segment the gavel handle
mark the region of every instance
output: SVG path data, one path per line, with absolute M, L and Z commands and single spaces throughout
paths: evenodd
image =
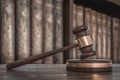
M 33 56 L 20 60 L 17 61 L 12 63 L 8 63 L 7 66 L 8 71 L 9 70 L 23 65 L 26 64 L 30 63 L 43 58 L 56 54 L 60 52 L 65 51 L 69 49 L 71 49 L 78 46 L 76 44 L 75 45 L 74 43 L 73 45 L 71 45 L 58 49 L 51 51 L 47 52 L 37 55 Z

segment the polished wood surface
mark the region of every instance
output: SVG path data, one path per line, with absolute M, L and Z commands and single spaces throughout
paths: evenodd
M 119 80 L 120 76 L 120 64 L 114 64 L 113 67 L 113 72 L 109 72 L 97 73 L 84 73 L 72 72 L 66 71 L 66 65 L 64 64 L 28 64 L 24 66 L 20 67 L 10 71 L 7 71 L 6 66 L 7 65 L 1 64 L 0 67 L 0 80 Z

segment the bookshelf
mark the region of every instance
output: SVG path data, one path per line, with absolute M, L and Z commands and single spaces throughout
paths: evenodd
M 81 17 L 81 12 L 82 10 L 84 15 L 85 14 L 88 13 L 84 11 L 89 11 L 93 10 L 96 11 L 91 13 L 94 18 L 92 16 L 93 21 L 90 22 L 93 23 L 89 28 L 91 28 L 91 30 L 89 31 L 94 31 L 96 30 L 90 27 L 95 26 L 96 26 L 96 23 L 94 19 L 97 11 L 97 13 L 99 13 L 112 17 L 119 19 L 120 19 L 120 5 L 119 0 L 0 0 L 0 21 L 1 25 L 0 30 L 0 46 L 1 52 L 0 57 L 1 55 L 0 62 L 3 63 L 11 62 L 13 61 L 27 57 L 35 55 L 42 53 L 46 51 L 57 49 L 62 47 L 65 46 L 73 44 L 74 40 L 73 38 L 75 38 L 73 34 L 72 33 L 73 28 L 74 28 L 83 24 L 87 24 L 89 27 L 90 23 L 85 23 L 90 21 L 90 18 L 88 21 L 86 17 L 90 17 L 90 15 L 88 16 L 83 15 L 82 17 L 82 18 L 77 17 L 75 24 L 75 26 L 73 22 L 74 18 L 74 12 L 73 14 L 74 8 L 74 4 L 78 6 L 78 5 L 83 7 L 79 7 L 78 10 L 80 13 L 76 15 Z M 80 57 L 76 57 L 77 53 L 81 53 L 79 52 L 81 51 L 74 49 L 66 51 L 65 50 L 65 54 L 61 54 L 54 55 L 48 58 L 35 62 L 36 63 L 48 63 L 46 62 L 53 63 L 61 63 L 65 63 L 67 59 L 72 58 L 78 58 Z M 107 40 L 109 44 L 110 42 L 119 41 L 120 43 L 120 39 L 113 40 L 113 36 L 117 34 L 120 38 L 120 35 L 118 35 L 118 31 L 116 34 L 117 28 L 118 29 L 117 24 L 114 28 L 110 26 L 108 31 L 103 34 L 107 33 L 109 37 Z M 119 45 L 114 43 L 114 45 L 111 43 L 111 51 L 109 49 L 108 53 L 112 52 L 116 52 L 112 49 Z M 111 24 L 112 19 L 109 19 L 109 21 L 108 25 L 115 25 L 117 22 L 115 18 L 115 23 Z M 113 59 L 119 56 L 119 60 L 120 59 L 120 55 L 117 54 Z M 120 53 L 120 46 L 119 46 L 119 50 L 117 47 L 116 51 L 118 49 Z M 92 32 L 91 33 L 95 35 L 91 37 L 94 37 L 96 34 Z M 102 52 L 106 52 L 105 48 Z M 106 20 L 104 20 L 103 23 L 106 23 Z M 101 31 L 107 28 L 102 28 Z M 75 57 L 72 56 L 75 52 Z M 116 54 L 112 54 L 110 57 L 115 55 Z M 103 39 L 104 43 L 107 41 Z M 101 37 L 105 39 L 105 36 Z M 102 34 L 104 33 L 100 33 L 100 35 Z M 83 9 L 81 10 L 79 10 L 79 9 Z M 83 21 L 80 20 L 82 19 Z M 102 45 L 105 46 L 107 45 Z M 96 47 L 95 45 L 94 48 Z
M 64 24 L 63 22 L 64 27 L 63 25 L 64 29 L 64 46 L 72 44 L 73 40 L 73 36 L 72 32 L 73 26 L 72 28 L 73 22 L 73 5 L 74 3 L 78 5 L 81 5 L 85 7 L 88 7 L 96 11 L 109 16 L 112 17 L 120 19 L 120 14 L 119 16 L 120 12 L 120 5 L 119 0 L 114 0 L 116 1 L 110 0 L 64 0 L 63 3 L 63 10 L 64 8 L 63 14 L 64 12 L 63 17 L 64 19 L 63 20 Z M 67 51 L 65 53 L 67 54 L 64 54 L 64 64 L 66 60 L 70 58 L 69 57 L 72 52 L 72 50 Z M 112 31 L 111 36 L 111 42 L 113 41 L 113 33 L 112 29 L 114 28 L 110 27 L 111 33 Z M 113 43 L 111 43 L 111 53 L 113 52 Z M 111 60 L 113 55 L 113 53 L 111 56 Z M 116 4 L 117 3 L 119 4 Z

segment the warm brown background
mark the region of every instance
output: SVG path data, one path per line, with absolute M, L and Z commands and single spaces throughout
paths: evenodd
M 119 0 L 102 0 L 97 3 L 95 0 L 90 0 L 92 1 L 86 0 L 34 0 L 0 0 L 0 62 L 3 63 L 9 63 L 19 59 L 21 59 L 34 55 L 40 54 L 44 52 L 60 48 L 61 47 L 68 45 L 73 44 L 75 38 L 72 34 L 72 30 L 76 27 L 78 26 L 85 25 L 84 24 L 88 26 L 90 31 L 89 32 L 91 35 L 93 39 L 93 45 L 94 43 L 93 50 L 94 48 L 97 52 L 97 58 L 111 59 L 115 63 L 119 63 L 120 61 L 120 19 L 119 21 L 120 16 L 116 14 L 120 13 L 119 8 L 120 10 L 119 4 Z M 80 53 L 81 52 L 76 49 L 70 50 L 63 53 L 67 53 L 65 54 L 59 54 L 61 53 L 46 58 L 35 62 L 36 63 L 65 63 L 66 60 L 70 58 L 79 58 Z M 119 5 L 111 4 L 107 4 L 110 3 L 105 1 L 107 1 L 113 2 L 117 4 Z M 90 3 L 93 1 L 95 4 Z M 107 7 L 109 8 L 103 8 L 105 7 L 103 6 Z M 110 8 L 108 7 L 111 6 Z M 77 16 L 76 18 L 74 17 Z M 91 57 L 94 58 L 96 57 Z

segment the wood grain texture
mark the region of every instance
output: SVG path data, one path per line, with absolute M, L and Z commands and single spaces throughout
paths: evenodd
M 41 54 L 43 51 L 43 47 L 42 49 L 43 45 L 42 46 L 43 42 L 43 0 L 32 0 L 32 19 L 31 34 L 31 38 L 32 36 L 31 43 L 32 41 L 31 46 L 31 52 L 32 56 L 35 55 Z M 35 63 L 42 63 L 42 60 L 38 60 L 40 61 L 36 61 Z
M 28 57 L 29 57 L 30 53 L 30 20 L 29 22 L 30 18 L 30 14 L 29 10 L 30 6 L 30 0 L 16 0 L 16 49 L 17 59 L 22 59 Z
M 114 63 L 118 63 L 118 55 L 119 57 L 118 50 L 119 50 L 118 45 L 119 45 L 118 42 L 118 36 L 119 30 L 118 32 L 119 28 L 119 21 L 120 23 L 119 19 L 115 18 L 113 18 L 113 30 L 112 28 L 113 32 L 113 43 L 112 41 L 113 45 L 113 54 L 112 52 L 113 56 L 113 61 Z
M 102 50 L 101 51 L 102 59 L 106 59 L 107 58 L 106 51 L 107 50 L 106 46 L 107 34 L 106 36 L 107 24 L 107 16 L 104 14 L 102 14 Z
M 54 2 L 54 33 L 55 31 L 54 35 L 55 39 L 54 37 L 54 45 L 55 49 L 57 49 L 63 47 L 63 0 L 53 0 Z M 63 56 L 62 52 L 60 53 L 59 53 L 55 55 L 54 56 L 54 63 L 63 63 Z
M 53 50 L 53 30 L 54 26 L 53 28 L 54 25 L 53 20 L 54 22 L 53 17 L 53 0 L 44 0 L 44 6 L 43 4 L 44 10 L 44 23 L 43 21 L 44 25 L 44 31 L 43 29 L 44 35 L 44 45 L 43 43 L 44 52 L 46 52 L 52 50 Z M 44 63 L 53 63 L 53 57 L 51 56 L 49 57 L 48 57 L 44 59 Z
M 111 53 L 112 55 L 111 50 L 112 49 L 111 46 L 112 46 L 111 43 L 111 25 L 112 27 L 111 22 L 111 17 L 109 16 L 107 16 L 107 38 L 106 42 L 107 40 L 106 45 L 107 43 L 106 47 L 107 51 L 106 50 L 107 55 L 107 59 L 111 59 Z
M 14 44 L 15 46 L 14 41 L 15 38 L 14 33 L 15 28 L 14 23 L 14 0 L 1 0 L 1 22 L 2 20 L 1 25 L 1 40 L 2 38 L 1 43 L 1 47 L 2 45 L 1 50 L 1 62 L 4 63 L 9 63 L 14 61 L 15 57 L 15 51 L 14 48 L 15 48 Z
M 94 73 L 90 73 L 74 72 L 66 71 L 66 65 L 64 64 L 30 64 L 23 66 L 19 68 L 17 68 L 11 71 L 6 71 L 6 65 L 0 65 L 0 80 L 81 80 L 79 79 L 86 80 L 119 80 L 120 78 L 120 64 L 113 64 L 113 71 L 111 72 Z
M 77 8 L 76 11 L 76 27 L 82 26 L 84 22 L 83 23 L 84 14 L 83 10 L 84 12 L 84 7 L 80 5 L 76 5 L 78 6 L 75 8 Z M 76 51 L 77 58 L 80 58 L 81 53 L 82 54 L 79 49 L 77 46 Z
M 101 48 L 102 50 L 101 43 L 101 35 L 102 37 L 101 32 L 101 25 L 102 27 L 101 23 L 102 23 L 101 13 L 97 13 L 97 58 L 101 58 L 101 50 L 102 52 Z

